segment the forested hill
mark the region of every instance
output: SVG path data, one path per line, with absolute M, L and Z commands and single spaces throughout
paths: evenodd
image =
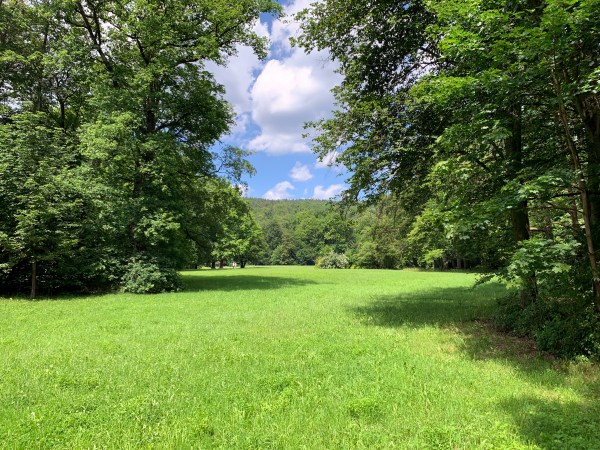
M 253 214 L 258 223 L 262 226 L 269 220 L 286 221 L 292 220 L 294 216 L 302 211 L 309 211 L 316 214 L 320 213 L 324 213 L 330 210 L 332 203 L 328 201 L 307 199 L 295 200 L 270 200 L 259 198 L 248 198 L 248 203 Z
M 254 198 L 249 198 L 248 202 L 253 215 L 258 225 L 262 229 L 266 245 L 266 250 L 261 261 L 266 264 L 314 264 L 318 256 L 331 251 L 345 252 L 349 242 L 350 231 L 346 222 L 330 202 L 318 200 L 270 200 Z
M 269 200 L 253 198 L 247 199 L 253 216 L 264 237 L 264 251 L 253 261 L 265 264 L 314 264 L 318 258 L 333 254 L 344 255 L 349 265 L 362 268 L 379 268 L 392 269 L 406 267 L 462 268 L 490 264 L 489 248 L 474 236 L 467 245 L 448 238 L 439 221 L 433 221 L 407 210 L 400 200 L 392 196 L 380 200 L 377 205 L 358 210 L 354 208 L 342 210 L 334 202 L 314 200 Z

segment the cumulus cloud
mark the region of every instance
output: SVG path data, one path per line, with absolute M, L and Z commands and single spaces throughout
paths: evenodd
M 247 184 L 238 184 L 235 186 L 240 193 L 240 195 L 244 197 L 248 197 L 250 194 L 252 190 Z
M 304 165 L 297 161 L 296 163 L 290 172 L 290 176 L 293 180 L 303 182 L 307 181 L 313 178 L 313 176 L 308 166 Z
M 249 47 L 238 46 L 237 55 L 230 58 L 226 68 L 209 62 L 206 67 L 226 89 L 225 99 L 231 103 L 237 117 L 237 124 L 232 130 L 232 138 L 251 150 L 279 154 L 310 152 L 309 140 L 303 137 L 305 123 L 323 118 L 333 109 L 334 100 L 330 90 L 341 81 L 341 75 L 334 73 L 338 63 L 331 62 L 325 52 L 314 52 L 308 55 L 301 49 L 291 47 L 289 38 L 298 35 L 300 25 L 292 19 L 294 14 L 309 6 L 313 0 L 295 0 L 284 8 L 285 18 L 273 21 L 270 32 L 267 23 L 257 22 L 253 30 L 260 36 L 268 37 L 271 42 L 269 57 L 266 63 L 259 60 Z M 252 129 L 254 124 L 259 130 L 254 136 L 246 136 L 247 132 Z
M 271 189 L 264 194 L 263 198 L 270 200 L 277 200 L 288 199 L 292 198 L 292 193 L 288 192 L 295 189 L 294 185 L 287 181 L 283 182 L 279 183 Z
M 297 0 L 284 8 L 287 19 L 273 21 L 270 37 L 272 42 L 270 59 L 264 66 L 250 90 L 253 122 L 262 130 L 248 144 L 249 149 L 275 154 L 310 152 L 310 146 L 303 136 L 305 123 L 323 118 L 333 109 L 334 100 L 330 90 L 341 81 L 341 76 L 335 72 L 337 64 L 328 60 L 327 54 L 323 52 L 314 52 L 307 55 L 303 50 L 290 47 L 289 38 L 298 34 L 299 24 L 292 20 L 292 15 L 304 8 L 309 6 L 312 0 Z
M 321 159 L 317 159 L 317 161 L 315 165 L 316 168 L 321 169 L 322 169 L 340 166 L 337 163 L 337 158 L 339 154 L 337 151 L 334 151 L 330 152 Z
M 327 200 L 332 198 L 340 194 L 346 187 L 342 184 L 334 184 L 325 189 L 323 186 L 319 185 L 314 188 L 314 193 L 313 198 L 320 200 Z
M 304 123 L 324 118 L 333 107 L 333 98 L 329 90 L 337 83 L 337 76 L 332 72 L 332 67 L 295 49 L 290 57 L 280 60 L 273 59 L 268 62 L 258 77 L 251 91 L 253 120 L 261 129 L 261 134 L 250 142 L 249 147 L 254 150 L 277 154 L 300 152 L 309 152 L 310 148 L 304 136 Z
M 211 61 L 206 64 L 206 70 L 213 74 L 217 82 L 225 87 L 225 98 L 233 107 L 236 116 L 236 126 L 231 130 L 233 134 L 244 134 L 250 122 L 252 107 L 251 88 L 255 81 L 257 72 L 262 68 L 263 64 L 249 46 L 238 45 L 236 49 L 236 54 L 229 59 L 226 66 L 220 66 Z M 254 31 L 261 37 L 269 37 L 269 33 L 267 25 L 258 21 L 254 27 Z

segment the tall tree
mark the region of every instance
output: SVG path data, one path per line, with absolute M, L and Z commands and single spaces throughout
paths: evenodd
M 280 11 L 277 2 L 269 0 L 226 2 L 174 0 L 82 1 L 73 0 L 24 2 L 20 0 L 0 1 L 0 123 L 4 136 L 13 136 L 19 122 L 29 117 L 24 113 L 36 113 L 36 120 L 44 124 L 46 136 L 30 130 L 29 148 L 15 147 L 23 154 L 30 154 L 42 161 L 44 144 L 57 149 L 73 171 L 89 182 L 78 185 L 84 206 L 79 206 L 79 223 L 94 222 L 69 252 L 83 255 L 90 244 L 86 267 L 93 267 L 96 273 L 109 273 L 104 282 L 115 282 L 131 273 L 142 274 L 144 265 L 171 274 L 189 258 L 191 242 L 188 235 L 192 213 L 188 204 L 210 191 L 200 185 L 222 177 L 233 180 L 249 169 L 243 151 L 229 148 L 217 158 L 209 150 L 232 123 L 232 111 L 223 98 L 223 89 L 203 67 L 209 60 L 224 65 L 240 45 L 249 45 L 262 57 L 267 43 L 252 30 L 260 14 Z M 3 203 L 9 214 L 0 220 L 3 229 L 14 230 L 12 203 Z M 17 173 L 8 173 L 12 163 L 8 160 L 6 176 L 14 186 L 18 184 Z M 46 220 L 44 227 L 48 233 L 56 232 L 56 221 Z M 7 241 L 3 238 L 2 254 L 8 254 Z M 60 135 L 59 130 L 66 136 L 60 143 L 52 136 Z M 53 161 L 59 161 L 53 150 L 47 156 Z M 32 211 L 42 206 L 30 204 Z M 62 201 L 58 193 L 52 200 Z

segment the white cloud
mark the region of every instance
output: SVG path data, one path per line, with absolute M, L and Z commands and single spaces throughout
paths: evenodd
M 250 90 L 256 79 L 256 72 L 260 70 L 264 63 L 256 56 L 251 48 L 247 46 L 238 45 L 236 49 L 237 54 L 230 58 L 226 66 L 220 66 L 211 61 L 206 64 L 206 70 L 213 74 L 217 82 L 225 87 L 225 98 L 233 107 L 236 117 L 236 124 L 230 133 L 241 135 L 245 133 L 250 122 L 251 117 L 252 103 Z M 254 27 L 254 31 L 261 37 L 269 37 L 269 33 L 267 25 L 261 22 L 257 22 Z
M 303 182 L 307 181 L 313 178 L 313 176 L 308 166 L 304 165 L 297 161 L 296 163 L 290 172 L 290 176 L 293 180 Z
M 331 151 L 333 152 L 330 152 L 321 159 L 317 159 L 317 161 L 315 165 L 316 168 L 322 169 L 340 166 L 336 163 L 338 155 L 340 154 L 336 151 Z
M 270 190 L 265 193 L 263 197 L 269 200 L 273 200 L 290 199 L 292 196 L 290 191 L 295 189 L 294 185 L 287 181 L 279 183 Z
M 296 48 L 289 57 L 281 60 L 270 60 L 266 65 L 254 84 L 251 93 L 253 107 L 252 118 L 261 129 L 261 134 L 250 143 L 249 147 L 254 150 L 277 154 L 300 152 L 309 152 L 310 148 L 304 136 L 304 123 L 318 120 L 326 116 L 333 108 L 333 97 L 329 90 L 338 82 L 338 76 L 334 74 L 332 64 L 327 64 L 313 56 L 306 55 Z
M 226 139 L 234 140 L 236 144 L 255 151 L 262 151 L 271 154 L 310 153 L 310 139 L 303 137 L 305 123 L 318 120 L 327 116 L 334 106 L 334 100 L 330 90 L 341 81 L 341 75 L 334 73 L 338 65 L 330 60 L 326 52 L 314 52 L 308 55 L 301 49 L 291 47 L 289 38 L 299 34 L 300 25 L 292 19 L 294 14 L 310 5 L 315 0 L 295 0 L 284 8 L 285 18 L 273 21 L 270 32 L 267 23 L 258 22 L 253 29 L 260 36 L 270 37 L 271 43 L 270 52 L 267 63 L 261 62 L 248 47 L 238 47 L 238 54 L 230 59 L 226 68 L 207 63 L 207 69 L 213 73 L 218 82 L 224 85 L 226 90 L 225 98 L 232 104 L 237 118 L 237 124 L 232 130 L 232 136 Z M 254 135 L 249 135 L 250 130 L 257 130 Z
M 312 198 L 322 200 L 327 200 L 332 198 L 340 194 L 346 187 L 342 184 L 334 184 L 325 189 L 323 186 L 319 185 L 314 188 L 314 194 Z
M 255 25 L 254 30 L 257 34 L 259 37 L 266 38 L 270 38 L 270 34 L 269 32 L 268 25 L 267 24 L 260 21 L 258 21 Z
M 216 80 L 225 87 L 226 91 L 225 95 L 225 99 L 233 105 L 236 112 L 241 113 L 250 111 L 251 105 L 250 87 L 254 81 L 254 72 L 259 69 L 262 64 L 251 48 L 239 45 L 237 48 L 237 54 L 229 59 L 227 66 L 220 66 L 212 62 L 206 63 L 206 69 L 214 75 Z
M 286 19 L 273 21 L 271 33 L 271 58 L 258 76 L 251 90 L 252 110 L 252 118 L 261 130 L 260 134 L 249 142 L 249 149 L 275 154 L 310 152 L 310 147 L 307 139 L 303 138 L 305 123 L 318 120 L 328 115 L 333 108 L 334 100 L 330 90 L 341 81 L 341 75 L 334 73 L 338 63 L 331 62 L 325 52 L 314 52 L 307 55 L 302 49 L 290 47 L 289 38 L 298 34 L 300 24 L 293 21 L 292 15 L 309 6 L 313 0 L 297 0 L 285 8 Z
M 237 184 L 236 187 L 242 197 L 248 197 L 253 190 L 246 184 Z

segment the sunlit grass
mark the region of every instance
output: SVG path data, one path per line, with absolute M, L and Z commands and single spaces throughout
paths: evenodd
M 505 294 L 504 288 L 494 283 L 473 290 L 474 274 L 379 271 L 330 271 L 300 267 L 186 272 L 186 292 L 146 296 L 116 294 L 96 297 L 36 301 L 0 299 L 0 448 L 9 448 L 299 448 L 597 448 L 600 441 L 600 380 L 598 368 L 588 363 L 565 364 L 537 355 L 524 343 L 495 334 L 481 321 L 490 315 L 496 298 Z

